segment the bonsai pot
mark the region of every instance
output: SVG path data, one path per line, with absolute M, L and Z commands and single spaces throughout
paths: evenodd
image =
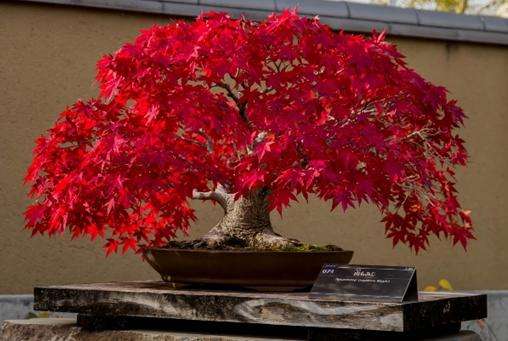
M 289 289 L 302 289 L 311 286 L 316 279 L 324 263 L 349 264 L 354 251 L 286 251 L 232 250 L 181 249 L 161 248 L 152 248 L 147 251 L 146 257 L 148 262 L 161 276 L 163 280 L 178 285 L 192 285 L 235 286 L 251 288 L 280 290 Z

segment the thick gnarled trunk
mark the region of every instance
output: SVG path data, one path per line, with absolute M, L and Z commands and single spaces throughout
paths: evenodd
M 213 200 L 219 203 L 224 210 L 224 215 L 220 221 L 207 233 L 201 238 L 200 242 L 206 246 L 211 248 L 234 247 L 239 247 L 259 249 L 282 249 L 302 245 L 299 241 L 292 239 L 285 238 L 274 232 L 270 220 L 267 197 L 265 191 L 258 191 L 252 192 L 235 200 L 233 194 L 227 193 L 223 187 L 219 186 L 214 192 L 194 192 L 194 198 L 204 200 Z

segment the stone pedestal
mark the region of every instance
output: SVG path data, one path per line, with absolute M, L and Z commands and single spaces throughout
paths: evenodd
M 131 341 L 238 341 L 257 341 L 276 340 L 276 339 L 264 337 L 253 337 L 237 335 L 224 335 L 219 332 L 203 334 L 198 332 L 184 332 L 160 330 L 111 330 L 91 331 L 78 326 L 75 319 L 59 318 L 36 318 L 38 319 L 20 320 L 13 320 L 5 322 L 2 329 L 1 341 L 45 341 L 49 340 L 68 341 L 110 341 L 114 340 Z
M 248 336 L 244 334 L 223 334 L 220 329 L 214 332 L 184 331 L 152 330 L 135 329 L 127 330 L 88 330 L 77 325 L 75 319 L 61 318 L 36 318 L 27 320 L 13 320 L 7 321 L 3 324 L 0 336 L 0 341 L 45 341 L 49 340 L 60 341 L 110 341 L 114 340 L 131 341 L 276 341 L 293 341 L 310 339 L 306 336 L 288 336 L 278 335 Z M 462 331 L 457 333 L 431 338 L 423 338 L 422 341 L 482 341 L 476 333 L 469 331 Z M 353 340 L 349 338 L 323 334 L 311 340 Z M 371 340 L 365 336 L 356 340 Z M 395 340 L 389 337 L 384 340 Z M 404 340 L 416 340 L 412 338 Z
M 480 319 L 486 317 L 486 296 L 479 294 L 455 293 L 420 293 L 418 300 L 399 303 L 359 302 L 344 301 L 332 296 L 320 297 L 305 293 L 275 293 L 201 289 L 172 289 L 166 282 L 128 282 L 39 287 L 35 289 L 34 309 L 40 310 L 77 313 L 80 333 L 119 330 L 133 332 L 143 330 L 170 330 L 174 333 L 201 333 L 201 337 L 219 332 L 235 336 L 234 340 L 240 340 L 239 335 L 253 335 L 273 340 L 278 338 L 322 340 L 409 340 L 440 339 L 440 337 L 455 337 L 447 340 L 466 340 L 475 334 L 459 334 L 461 321 Z M 15 328 L 20 322 L 11 322 L 10 329 Z M 191 340 L 209 340 L 206 338 L 191 338 Z M 65 328 L 79 328 L 74 325 Z

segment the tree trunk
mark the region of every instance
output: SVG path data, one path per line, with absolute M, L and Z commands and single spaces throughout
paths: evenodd
M 279 249 L 302 245 L 299 241 L 292 239 L 285 238 L 274 232 L 270 220 L 267 197 L 266 193 L 262 191 L 253 192 L 234 200 L 234 195 L 226 192 L 223 187 L 218 187 L 217 191 L 204 193 L 200 192 L 196 192 L 194 198 L 205 200 L 215 200 L 223 207 L 225 215 L 222 218 L 213 228 L 200 239 L 200 243 L 209 248 L 238 247 L 260 249 Z

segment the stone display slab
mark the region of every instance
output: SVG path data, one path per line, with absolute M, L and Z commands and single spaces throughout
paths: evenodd
M 117 340 L 140 341 L 284 341 L 290 341 L 305 340 L 308 338 L 279 337 L 265 336 L 248 336 L 231 334 L 209 333 L 204 334 L 197 332 L 183 332 L 159 330 L 120 330 L 92 331 L 86 330 L 76 325 L 75 319 L 65 318 L 37 318 L 26 320 L 10 320 L 4 322 L 0 331 L 0 341 L 43 341 L 52 340 L 87 341 L 108 341 Z M 462 331 L 462 332 L 435 338 L 423 338 L 418 340 L 425 341 L 481 341 L 480 337 L 476 333 L 469 331 Z M 312 339 L 316 341 L 323 340 L 336 340 L 328 337 L 320 339 Z M 337 340 L 345 341 L 344 337 Z
M 2 326 L 2 330 L 0 336 L 0 341 L 81 341 L 112 341 L 116 340 L 133 341 L 269 341 L 295 341 L 299 339 L 294 339 L 233 335 L 225 335 L 218 333 L 205 334 L 189 332 L 183 332 L 156 330 L 116 330 L 94 331 L 85 330 L 77 325 L 75 319 L 63 318 L 36 318 L 27 320 L 8 320 Z
M 291 337 L 263 336 L 249 336 L 234 334 L 223 334 L 219 332 L 211 333 L 189 332 L 184 332 L 161 330 L 118 330 L 90 331 L 82 328 L 77 325 L 75 319 L 65 318 L 36 318 L 27 320 L 10 320 L 4 322 L 0 331 L 0 341 L 45 341 L 52 340 L 56 341 L 60 340 L 71 341 L 111 341 L 115 340 L 134 341 L 284 341 L 288 341 L 307 340 L 309 338 Z M 480 337 L 476 333 L 469 331 L 462 331 L 452 335 L 448 335 L 435 338 L 423 338 L 418 340 L 425 341 L 481 341 Z M 351 340 L 341 337 L 340 339 L 326 337 L 322 338 L 313 338 L 312 341 Z M 367 340 L 364 338 L 352 340 Z M 390 337 L 389 341 L 394 341 Z
M 72 312 L 84 315 L 99 316 L 115 316 L 174 319 L 192 321 L 204 321 L 314 328 L 319 328 L 411 333 L 421 331 L 435 330 L 450 325 L 457 326 L 463 321 L 485 318 L 487 314 L 486 294 L 452 293 L 420 293 L 418 301 L 395 303 L 341 301 L 330 297 L 316 297 L 306 292 L 278 293 L 235 291 L 204 289 L 172 289 L 167 282 L 144 282 L 101 283 L 36 287 L 34 291 L 34 309 L 43 311 Z

